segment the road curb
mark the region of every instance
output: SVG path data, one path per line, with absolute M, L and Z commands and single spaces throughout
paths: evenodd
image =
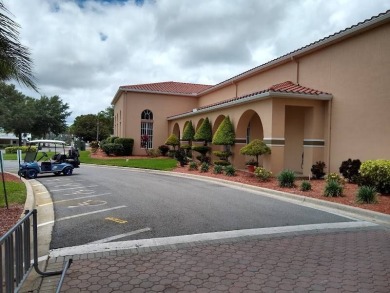
M 310 197 L 299 195 L 251 185 L 243 183 L 240 183 L 219 178 L 202 176 L 194 174 L 181 173 L 170 171 L 164 171 L 138 168 L 114 166 L 107 165 L 87 164 L 88 165 L 112 168 L 117 168 L 158 174 L 175 176 L 185 178 L 193 178 L 199 180 L 210 182 L 218 182 L 222 184 L 235 186 L 252 190 L 263 193 L 267 196 L 271 195 L 280 199 L 289 200 L 289 201 L 303 205 L 312 205 L 327 211 L 335 213 L 339 213 L 341 212 L 347 216 L 355 218 L 358 217 L 359 219 L 371 221 L 378 224 L 383 224 L 390 225 L 390 215 L 385 214 L 360 208 L 327 201 Z
M 199 180 L 214 182 L 220 182 L 228 185 L 232 185 L 265 193 L 271 194 L 277 197 L 286 198 L 291 200 L 294 202 L 311 204 L 322 207 L 333 209 L 347 213 L 351 216 L 359 216 L 366 220 L 372 221 L 376 223 L 386 224 L 390 224 L 390 215 L 385 214 L 360 208 L 327 201 L 319 199 L 290 193 L 286 192 L 278 191 L 271 189 L 240 183 L 218 178 L 201 176 L 194 174 L 180 173 L 172 172 L 168 171 L 171 175 L 181 177 L 195 178 Z M 166 173 L 162 171 L 157 172 L 164 174 Z

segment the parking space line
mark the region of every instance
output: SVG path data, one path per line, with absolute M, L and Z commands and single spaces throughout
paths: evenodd
M 104 212 L 117 209 L 128 207 L 123 205 L 124 206 L 120 206 L 106 209 L 84 213 L 76 215 L 66 217 L 57 219 L 56 222 L 62 221 L 74 218 L 85 216 L 98 213 Z M 51 221 L 43 223 L 42 223 L 37 226 L 39 227 L 47 225 L 52 224 L 56 221 Z
M 134 235 L 145 232 L 151 231 L 151 228 L 147 227 L 145 228 L 129 232 L 106 238 L 92 242 L 88 243 L 89 244 L 94 244 L 110 242 L 110 241 L 126 237 Z
M 38 205 L 41 206 L 42 206 L 54 204 L 64 202 L 70 201 L 83 199 L 88 198 L 97 197 L 107 195 L 111 195 L 111 193 L 106 193 L 102 194 L 92 195 L 75 198 L 62 200 L 61 200 L 49 203 Z
M 66 188 L 55 190 L 50 190 L 50 192 L 53 192 L 67 190 L 74 189 L 85 188 L 96 187 L 99 185 L 92 185 L 90 186 L 81 186 L 70 188 Z

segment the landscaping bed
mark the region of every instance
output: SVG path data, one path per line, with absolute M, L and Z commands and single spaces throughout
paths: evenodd
M 315 198 L 361 208 L 386 214 L 390 214 L 390 195 L 378 195 L 377 198 L 378 202 L 374 204 L 360 204 L 356 203 L 356 194 L 359 187 L 355 184 L 345 183 L 342 197 L 326 197 L 323 195 L 326 181 L 322 179 L 318 180 L 310 180 L 312 190 L 308 191 L 302 191 L 298 189 L 302 180 L 296 180 L 296 186 L 292 188 L 284 188 L 280 187 L 276 178 L 271 178 L 271 180 L 267 182 L 261 182 L 251 173 L 244 171 L 237 171 L 235 176 L 227 176 L 223 174 L 213 174 L 211 168 L 209 172 L 191 171 L 188 170 L 188 166 L 178 167 L 172 171 L 174 172 L 191 174 L 202 176 L 227 180 L 275 190 Z
M 1 236 L 7 232 L 10 228 L 15 225 L 20 218 L 24 210 L 24 204 L 10 204 L 8 209 L 5 207 L 1 207 L 0 210 L 0 236 Z M 6 182 L 22 182 L 19 178 L 19 177 L 6 173 L 4 173 L 4 177 Z M 0 191 L 0 195 L 3 199 L 4 197 L 4 192 L 2 184 L 0 184 L 1 189 Z M 1 177 L 1 172 L 0 175 Z M 2 178 L 1 181 L 2 183 Z

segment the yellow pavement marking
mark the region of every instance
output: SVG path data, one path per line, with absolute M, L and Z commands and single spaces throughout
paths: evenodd
M 108 217 L 104 219 L 115 222 L 121 224 L 127 223 L 128 221 L 117 218 L 112 217 Z

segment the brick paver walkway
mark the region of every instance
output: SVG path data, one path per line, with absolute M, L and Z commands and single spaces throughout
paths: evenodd
M 320 233 L 310 233 L 268 237 L 219 241 L 215 243 L 203 243 L 180 245 L 155 249 L 136 249 L 113 252 L 108 255 L 98 256 L 90 255 L 74 256 L 74 262 L 67 275 L 61 292 L 271 292 L 390 292 L 390 231 L 386 229 L 356 229 L 351 231 Z M 53 292 L 54 281 L 47 277 L 42 285 L 40 292 Z M 51 261 L 48 270 L 62 265 L 63 258 Z

